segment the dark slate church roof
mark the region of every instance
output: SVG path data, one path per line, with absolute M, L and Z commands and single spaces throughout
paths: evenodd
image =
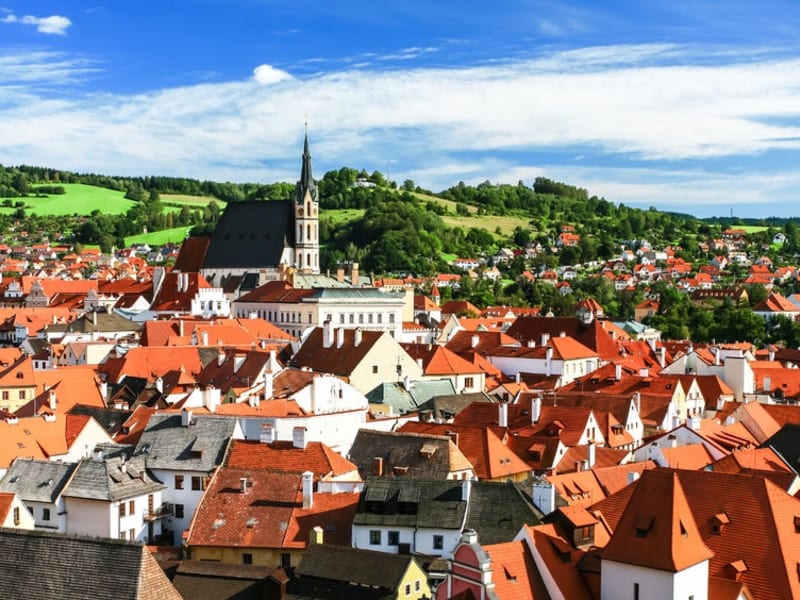
M 211 238 L 203 263 L 203 269 L 236 267 L 234 268 L 254 269 L 278 266 L 284 247 L 294 245 L 294 205 L 292 201 L 248 201 L 231 203 L 227 205 Z

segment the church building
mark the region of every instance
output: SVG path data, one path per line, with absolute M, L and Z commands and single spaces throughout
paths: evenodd
M 302 161 L 301 174 L 292 200 L 253 201 L 233 202 L 227 205 L 211 238 L 189 238 L 183 245 L 175 267 L 179 271 L 200 271 L 212 286 L 224 288 L 228 293 L 234 290 L 253 289 L 269 281 L 286 280 L 291 273 L 320 274 L 319 219 L 319 198 L 317 185 L 312 175 L 308 136 L 306 131 Z

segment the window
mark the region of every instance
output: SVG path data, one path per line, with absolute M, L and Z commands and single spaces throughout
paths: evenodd
M 397 546 L 399 543 L 399 531 L 389 531 L 388 534 L 388 545 L 393 546 Z
M 20 508 L 18 507 L 14 507 L 13 510 L 13 515 L 14 525 L 19 525 L 20 523 Z
M 291 567 L 291 554 L 287 553 L 282 553 L 281 556 L 281 567 L 286 569 Z
M 465 388 L 470 388 L 474 387 L 474 378 L 472 377 L 465 377 L 464 382 Z
M 369 541 L 370 545 L 380 545 L 382 536 L 380 530 L 370 530 L 369 535 Z
M 406 584 L 405 587 L 405 594 L 406 596 L 410 595 L 411 591 L 411 586 L 410 584 Z
M 135 528 L 134 530 L 133 528 L 129 530 L 129 538 L 127 538 L 131 541 L 135 541 L 136 537 Z
M 125 517 L 126 515 L 126 504 L 122 501 L 119 505 L 119 517 Z
M 184 487 L 184 476 L 182 475 L 175 475 L 174 482 L 174 486 L 176 490 L 182 490 Z
M 9 400 L 9 391 L 2 391 L 2 400 Z
M 364 314 L 359 312 L 358 319 L 359 324 L 363 324 L 364 322 Z
M 420 580 L 415 580 L 415 585 L 414 583 L 415 591 L 419 592 L 421 588 L 421 584 Z
M 243 553 L 242 556 L 242 564 L 248 565 L 252 565 L 252 554 L 250 553 Z
M 639 591 L 639 583 L 634 583 L 634 589 L 633 600 L 640 600 Z
M 120 531 L 119 535 L 119 539 L 124 541 L 127 537 L 126 532 L 122 531 Z
M 130 500 L 129 503 L 129 514 L 133 515 L 135 512 L 135 502 L 134 500 Z
M 349 316 L 349 322 L 350 324 L 354 324 L 354 321 L 355 317 L 354 313 L 350 313 Z
M 182 504 L 176 504 L 174 505 L 175 517 L 178 518 L 184 518 L 184 505 Z
M 42 511 L 42 520 L 46 521 L 50 521 L 51 517 L 51 513 L 50 508 L 43 508 Z
M 25 390 L 19 390 L 18 395 L 20 400 L 24 400 L 25 398 Z
M 390 313 L 389 316 L 389 323 L 394 324 L 395 322 L 395 315 L 394 313 Z
M 377 374 L 379 369 L 378 366 L 379 365 L 373 365 L 372 368 L 372 372 L 373 374 Z
M 434 535 L 433 538 L 433 549 L 438 550 L 442 550 L 443 548 L 443 536 L 441 535 Z
M 192 490 L 197 491 L 201 491 L 205 489 L 204 484 L 203 478 L 198 476 L 192 476 L 191 487 L 192 485 Z

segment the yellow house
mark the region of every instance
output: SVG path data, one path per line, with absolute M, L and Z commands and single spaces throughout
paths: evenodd
M 36 383 L 34 378 L 33 363 L 31 358 L 20 354 L 16 348 L 11 351 L 17 354 L 19 358 L 9 358 L 8 353 L 0 353 L 0 409 L 12 412 L 16 412 L 22 406 L 33 400 L 36 395 Z

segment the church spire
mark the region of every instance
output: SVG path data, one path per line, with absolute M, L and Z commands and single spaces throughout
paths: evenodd
M 316 184 L 312 176 L 311 157 L 309 148 L 308 133 L 308 124 L 306 121 L 305 128 L 304 150 L 302 157 L 301 178 L 297 185 L 296 195 L 295 199 L 297 203 L 302 203 L 305 197 L 306 191 L 310 192 L 313 201 L 318 201 Z

